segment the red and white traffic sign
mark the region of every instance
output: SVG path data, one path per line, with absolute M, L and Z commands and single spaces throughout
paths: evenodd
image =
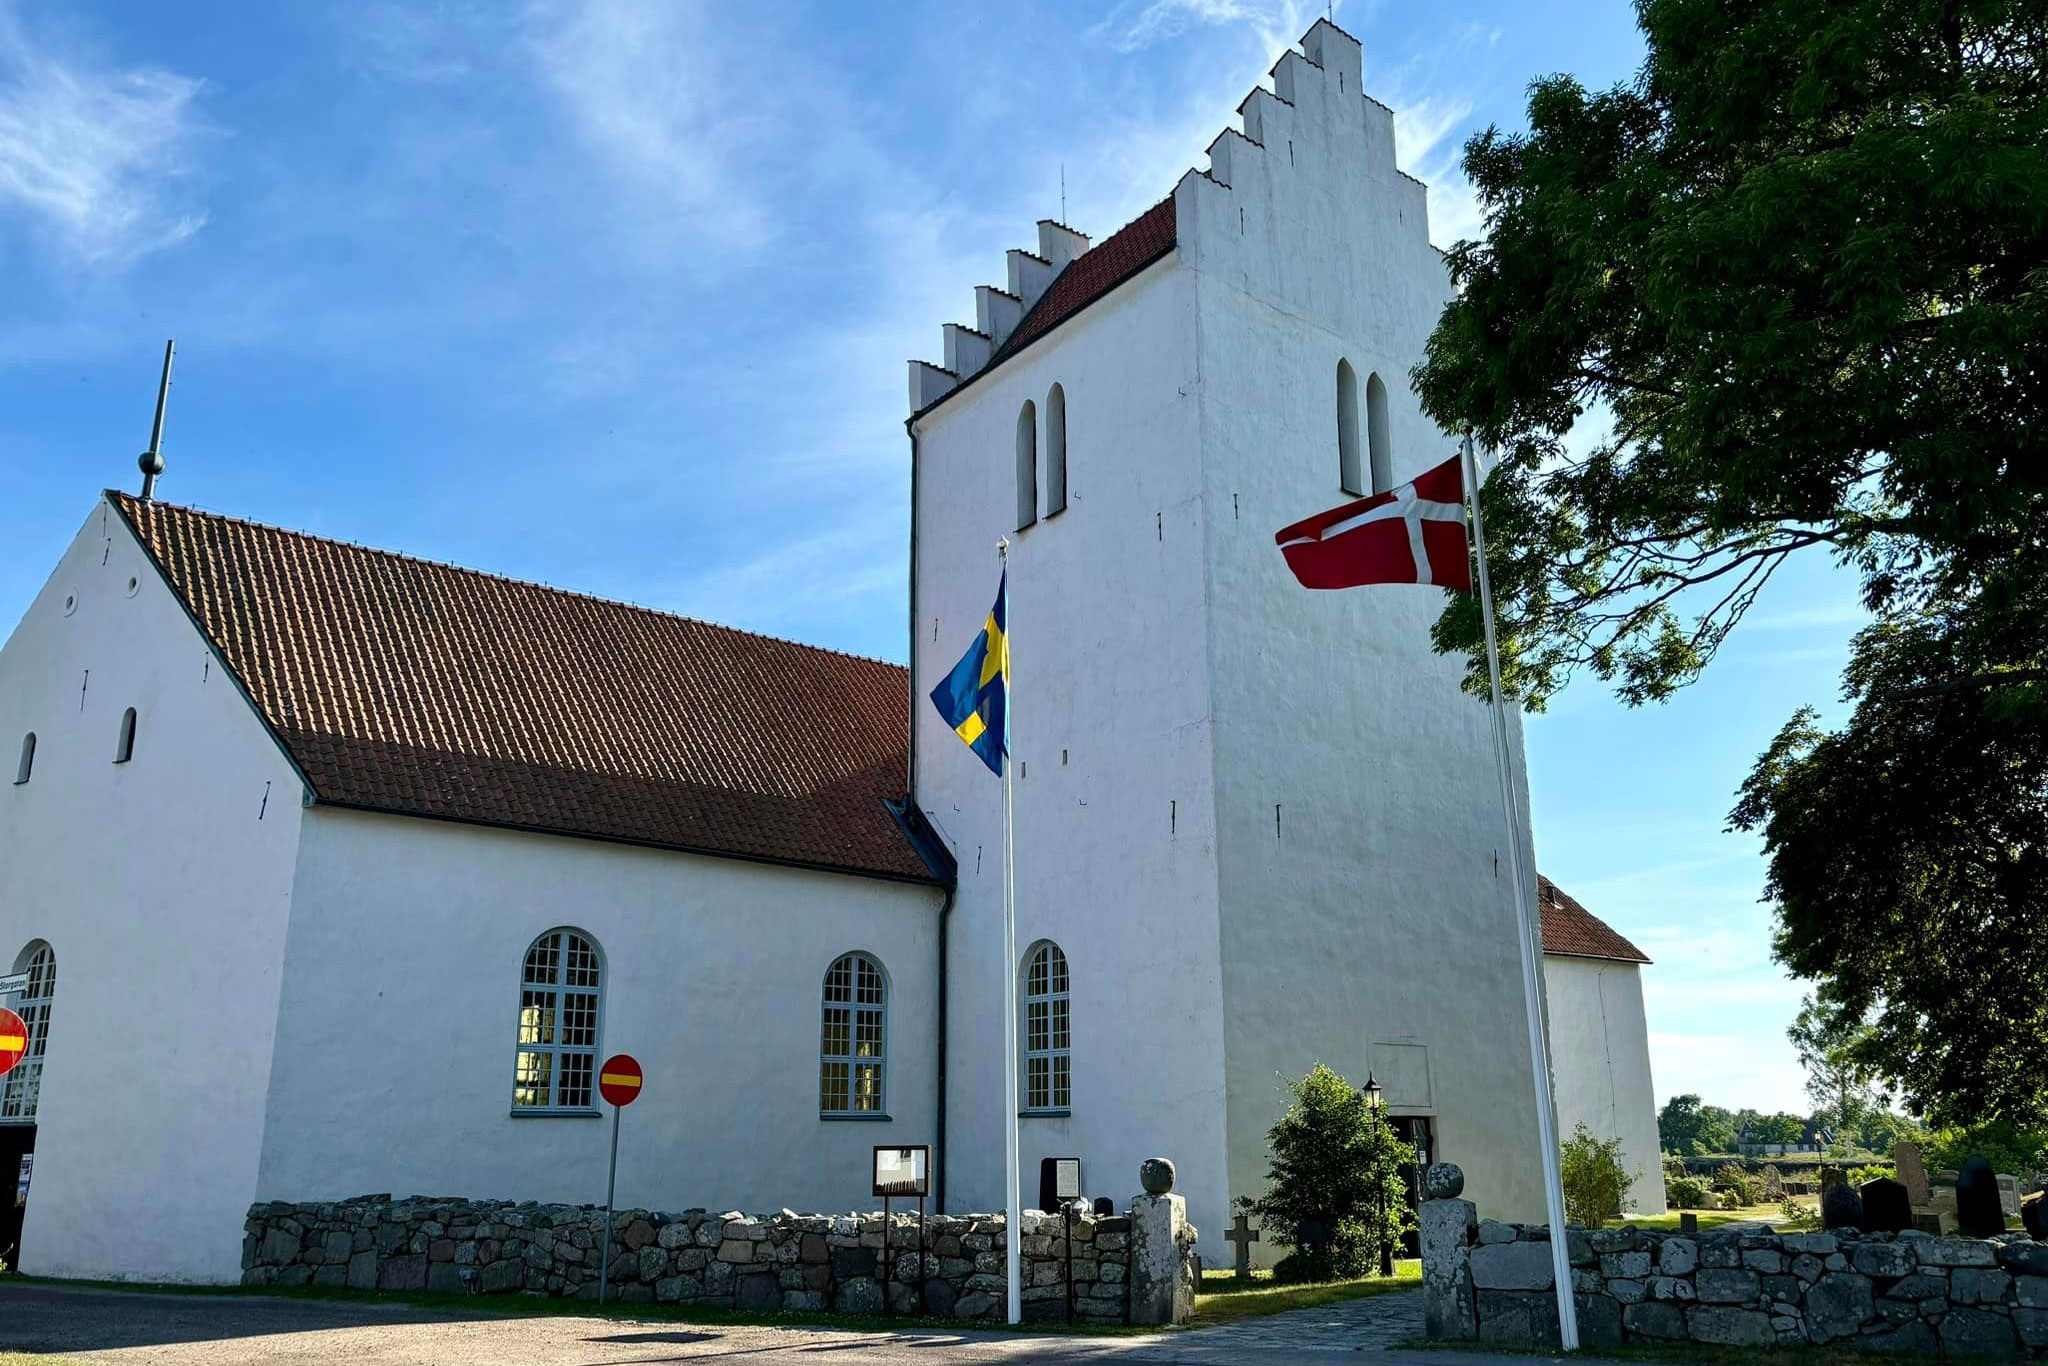
M 4 1076 L 14 1068 L 27 1053 L 29 1039 L 29 1030 L 22 1018 L 12 1010 L 0 1008 L 0 1076 Z
M 613 1106 L 622 1107 L 631 1103 L 639 1097 L 643 1083 L 643 1072 L 640 1064 L 631 1055 L 619 1054 L 607 1059 L 600 1068 L 599 1087 L 602 1098 Z

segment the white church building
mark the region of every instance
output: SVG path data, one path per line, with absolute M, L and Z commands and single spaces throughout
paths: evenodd
M 591 1073 L 613 1051 L 640 1058 L 647 1085 L 621 1126 L 618 1179 L 622 1206 L 865 1209 L 872 1144 L 934 1144 L 941 1209 L 1000 1208 L 1004 1118 L 1019 1114 L 1029 1204 L 1039 1158 L 1080 1157 L 1088 1194 L 1128 1197 L 1142 1158 L 1171 1156 L 1210 1262 L 1226 1261 L 1231 1200 L 1261 1190 L 1282 1081 L 1320 1062 L 1384 1086 L 1391 1111 L 1430 1157 L 1459 1161 L 1484 1214 L 1541 1218 L 1535 1116 L 1489 716 L 1428 642 L 1442 589 L 1300 590 L 1273 545 L 1273 530 L 1345 497 L 1395 487 L 1451 453 L 1404 381 L 1450 290 L 1418 182 L 1396 169 L 1391 112 L 1363 94 L 1359 44 L 1320 20 L 1169 197 L 1099 244 L 1050 221 L 912 375 L 908 668 L 118 493 L 103 495 L 0 654 L 0 745 L 20 752 L 0 802 L 0 969 L 16 949 L 31 1055 L 0 1087 L 0 1174 L 33 1153 L 26 1203 L 0 1213 L 0 1257 L 38 1275 L 232 1282 L 250 1203 L 388 1193 L 601 1201 L 609 1130 Z M 1546 881 L 1539 895 L 1559 1122 L 1622 1138 L 1645 1212 L 1663 1210 L 1638 950 Z M 1001 786 L 923 700 L 983 624 L 1009 539 L 1019 954 L 1002 949 Z M 1004 1094 L 1002 973 L 1019 984 L 1019 1094 Z

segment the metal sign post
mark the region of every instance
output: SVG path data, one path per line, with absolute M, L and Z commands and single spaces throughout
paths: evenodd
M 614 1122 L 611 1134 L 605 1221 L 602 1234 L 598 1304 L 604 1304 L 608 1292 L 608 1277 L 613 1219 L 620 1116 L 625 1106 L 639 1097 L 645 1077 L 638 1062 L 629 1055 L 619 1054 L 607 1059 L 599 1070 L 600 1096 L 612 1105 Z
M 918 1250 L 919 1306 L 923 1304 L 924 1276 L 924 1202 L 929 1190 L 930 1148 L 925 1145 L 878 1145 L 873 1148 L 872 1194 L 882 1199 L 884 1224 L 881 1266 L 882 1312 L 886 1317 L 890 1313 L 889 1288 L 891 1280 L 893 1232 L 891 1198 L 895 1196 L 915 1196 L 919 1202 L 919 1239 Z
M 1076 1204 L 1080 1201 L 1080 1159 L 1050 1159 L 1053 1166 L 1054 1200 L 1063 1215 L 1064 1241 L 1065 1321 L 1071 1324 L 1074 1317 L 1073 1248 L 1073 1222 Z

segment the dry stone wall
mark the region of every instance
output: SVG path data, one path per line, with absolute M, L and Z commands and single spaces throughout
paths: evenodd
M 1581 1343 L 1589 1350 L 1623 1343 L 1685 1341 L 1753 1348 L 1811 1345 L 2014 1360 L 2048 1360 L 2048 1245 L 2020 1233 L 1983 1241 L 1913 1232 L 1839 1237 L 1832 1233 L 1707 1232 L 1688 1236 L 1623 1228 L 1590 1232 L 1574 1227 L 1566 1231 Z M 1558 1326 L 1548 1228 L 1480 1221 L 1468 1200 L 1436 1199 L 1422 1205 L 1427 1331 L 1432 1338 L 1555 1348 Z
M 676 1213 L 624 1209 L 614 1213 L 610 1286 L 617 1299 L 765 1311 L 883 1312 L 885 1289 L 889 1312 L 969 1320 L 1005 1316 L 1006 1219 L 1001 1214 L 928 1217 L 921 1236 L 916 1215 L 780 1213 L 769 1217 L 694 1209 Z M 327 1203 L 257 1203 L 249 1212 L 243 1254 L 243 1283 L 595 1298 L 605 1211 L 594 1207 L 374 1195 Z M 1127 1322 L 1133 1234 L 1130 1215 L 1087 1216 L 1072 1221 L 1075 1321 L 1111 1324 Z M 1024 1310 L 1027 1320 L 1063 1319 L 1068 1242 L 1062 1219 L 1027 1210 L 1020 1221 Z M 1179 1237 L 1192 1264 L 1192 1228 Z

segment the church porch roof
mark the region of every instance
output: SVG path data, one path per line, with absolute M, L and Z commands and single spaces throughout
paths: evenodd
M 1547 877 L 1539 875 L 1539 900 L 1542 948 L 1545 955 L 1593 958 L 1647 964 L 1652 961 L 1630 941 L 1606 924 Z

